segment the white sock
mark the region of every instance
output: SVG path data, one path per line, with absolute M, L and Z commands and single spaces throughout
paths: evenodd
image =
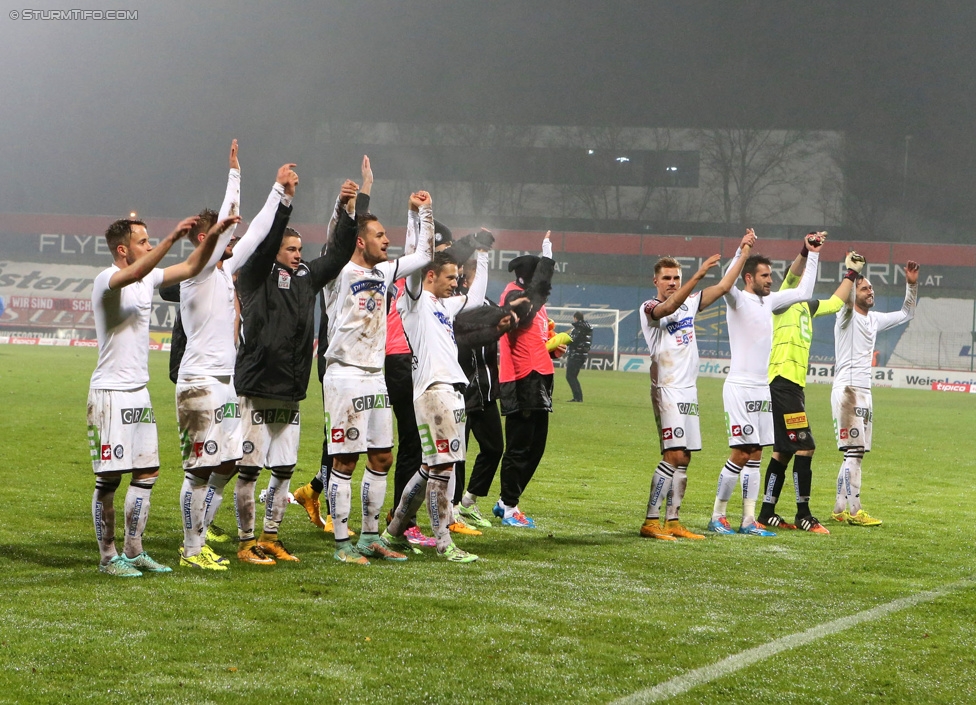
M 734 491 L 740 475 L 742 471 L 742 467 L 736 465 L 730 460 L 728 460 L 720 473 L 716 495 L 716 499 L 713 506 L 712 520 L 716 521 L 726 516 L 728 503 Z
M 205 514 L 204 516 L 205 526 L 209 527 L 213 522 L 216 515 L 222 503 L 224 488 L 233 475 L 233 472 L 229 474 L 220 474 L 212 472 L 208 481 L 208 489 L 205 498 Z
M 235 512 L 240 542 L 255 540 L 255 518 L 256 510 L 255 493 L 258 469 L 249 467 L 240 467 L 234 492 Z
M 281 523 L 283 521 L 288 504 L 288 496 L 293 467 L 281 467 L 273 469 L 266 496 L 266 505 L 263 529 L 264 534 L 277 534 Z
M 756 522 L 755 513 L 755 509 L 759 494 L 761 482 L 761 460 L 748 460 L 740 476 L 742 484 L 743 502 L 743 508 L 742 525 L 749 525 Z
M 681 503 L 685 494 L 687 483 L 687 465 L 676 465 L 672 482 L 671 489 L 667 496 L 666 521 L 678 520 Z
M 329 504 L 332 511 L 334 526 L 334 536 L 337 543 L 349 540 L 348 523 L 351 510 L 351 475 L 346 475 L 334 469 L 330 473 L 329 496 Z
M 124 553 L 129 558 L 133 558 L 143 553 L 142 539 L 149 513 L 151 491 L 158 477 L 151 477 L 137 481 L 131 479 L 125 499 L 125 528 Z
M 462 507 L 468 508 L 477 503 L 478 497 L 474 495 L 467 491 L 466 490 L 462 496 L 461 503 Z
M 184 555 L 189 557 L 199 554 L 203 545 L 205 532 L 204 515 L 204 503 L 207 492 L 207 480 L 186 471 L 180 494 L 180 504 L 184 535 Z
M 388 527 L 389 533 L 395 536 L 401 536 L 425 499 L 428 486 L 428 472 L 422 467 L 409 480 L 403 491 L 399 505 L 395 509 L 393 518 Z
M 440 474 L 430 473 L 427 494 L 428 509 L 430 517 L 432 530 L 436 538 L 438 552 L 444 553 L 452 542 L 449 527 L 451 504 L 448 490 L 450 477 L 454 473 Z
M 362 518 L 362 535 L 375 535 L 379 533 L 379 519 L 387 490 L 387 474 L 376 472 L 367 466 L 364 473 L 361 486 Z
M 660 508 L 663 501 L 665 501 L 671 489 L 675 468 L 662 460 L 657 466 L 652 476 L 651 482 L 649 499 L 646 510 L 646 519 L 659 519 L 660 515 Z
M 97 478 L 92 503 L 92 514 L 97 542 L 99 546 L 100 561 L 103 566 L 117 555 L 115 543 L 115 520 L 114 497 L 116 490 L 121 482 L 120 478 Z
M 850 513 L 854 516 L 861 508 L 860 494 L 862 481 L 862 461 L 864 452 L 862 448 L 848 449 L 845 453 L 845 488 L 846 500 Z

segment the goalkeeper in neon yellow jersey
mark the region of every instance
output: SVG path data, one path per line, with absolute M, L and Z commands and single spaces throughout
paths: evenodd
M 758 519 L 759 524 L 786 529 L 799 529 L 822 534 L 829 533 L 811 513 L 809 506 L 812 477 L 812 459 L 815 443 L 806 413 L 804 396 L 810 349 L 813 337 L 813 318 L 837 313 L 849 298 L 853 283 L 864 264 L 864 258 L 852 251 L 846 258 L 847 273 L 832 296 L 825 300 L 812 299 L 794 304 L 783 310 L 774 311 L 774 328 L 768 375 L 774 423 L 774 450 L 766 471 L 763 502 Z M 776 513 L 776 504 L 783 486 L 788 465 L 795 455 L 793 472 L 797 507 L 796 516 L 792 524 Z M 780 288 L 785 289 L 796 287 L 803 272 L 808 252 L 805 244 L 792 264 Z M 823 232 L 809 234 L 807 239 L 821 243 L 827 234 Z

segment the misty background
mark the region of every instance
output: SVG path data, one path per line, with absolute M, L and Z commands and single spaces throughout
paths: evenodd
M 572 143 L 566 130 L 591 131 L 595 140 L 627 130 L 771 130 L 832 135 L 822 150 L 838 176 L 829 223 L 860 239 L 970 243 L 975 219 L 976 147 L 973 136 L 976 5 L 944 2 L 736 2 L 703 0 L 695 2 L 294 2 L 128 3 L 139 15 L 137 21 L 12 21 L 8 13 L 30 3 L 4 3 L 0 19 L 0 156 L 0 212 L 120 215 L 134 209 L 146 217 L 180 217 L 221 201 L 230 138 L 239 138 L 244 176 L 244 215 L 252 218 L 282 162 L 296 161 L 303 180 L 295 210 L 298 222 L 319 221 L 341 174 L 360 178 L 350 146 L 375 139 L 377 124 L 389 125 L 413 144 L 445 144 L 444 130 L 493 131 L 486 146 L 530 144 Z M 637 232 L 635 213 L 568 210 L 565 184 L 546 218 L 499 212 L 496 226 Z M 411 188 L 428 187 L 446 168 L 424 159 L 421 150 Z M 469 217 L 492 221 L 492 209 Z M 668 232 L 683 232 L 682 224 L 669 222 Z M 385 164 L 374 162 L 379 181 Z

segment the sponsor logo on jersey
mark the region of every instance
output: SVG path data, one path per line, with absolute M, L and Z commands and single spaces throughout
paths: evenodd
M 447 329 L 451 336 L 452 341 L 456 340 L 455 339 L 454 334 L 453 324 L 449 317 L 445 313 L 441 311 L 435 310 L 433 313 L 439 322 Z
M 748 413 L 762 413 L 771 412 L 771 402 L 768 400 L 745 401 L 745 408 Z
M 112 449 L 111 445 L 102 445 L 100 457 L 102 461 L 107 461 L 111 460 L 112 456 Z
M 453 412 L 455 420 L 455 423 L 461 423 L 466 421 L 466 414 L 464 409 L 454 409 Z
M 277 285 L 279 289 L 290 289 L 290 282 L 291 276 L 289 272 L 283 269 L 278 269 L 278 276 Z
M 122 459 L 124 455 L 124 449 L 122 445 L 118 444 L 113 448 L 113 453 L 116 459 Z
M 684 311 L 688 311 L 688 308 L 686 304 L 682 303 L 679 308 L 680 310 Z
M 144 408 L 127 408 L 121 410 L 121 419 L 123 425 L 127 425 L 141 423 L 156 424 L 153 408 L 149 407 Z
M 788 431 L 787 435 L 790 441 L 794 441 L 794 443 L 797 439 L 797 434 L 793 431 Z
M 193 445 L 193 455 L 196 457 L 202 457 L 204 450 L 204 442 L 195 442 Z
M 253 452 L 255 447 L 252 441 L 244 441 L 243 446 L 243 451 L 245 454 L 249 454 Z
M 855 407 L 855 416 L 859 418 L 863 418 L 870 422 L 873 417 L 873 413 L 871 409 L 866 407 Z
M 798 412 L 800 413 L 784 414 L 785 425 L 787 429 L 799 429 L 808 427 L 809 425 L 805 412 Z
M 334 428 L 331 432 L 331 443 L 343 443 L 345 439 L 344 429 Z
M 842 427 L 839 431 L 839 438 L 842 440 L 846 440 L 848 437 L 848 429 Z
M 742 429 L 740 425 L 733 425 L 731 428 L 731 435 L 734 437 L 741 437 L 742 433 Z
M 229 402 L 214 410 L 214 415 L 215 423 L 221 423 L 224 418 L 240 418 L 241 414 L 238 402 Z
M 374 292 L 381 296 L 384 296 L 386 291 L 385 281 L 381 279 L 380 280 L 364 279 L 352 284 L 350 288 L 352 294 L 358 294 L 365 291 Z
M 449 443 L 447 439 L 436 439 L 435 442 L 436 453 L 447 453 L 449 450 Z
M 216 441 L 211 439 L 205 442 L 204 447 L 205 452 L 209 455 L 215 455 L 218 449 L 218 445 Z
M 663 440 L 671 440 L 673 437 L 673 431 L 672 427 L 662 428 L 662 436 Z
M 305 276 L 309 273 L 306 269 L 300 269 L 296 272 L 296 276 L 300 277 Z
M 360 412 L 365 410 L 374 409 L 389 408 L 390 404 L 390 399 L 388 394 L 377 394 L 353 398 L 352 405 L 355 411 Z
M 859 435 L 859 430 L 856 428 L 851 428 L 849 432 L 850 439 L 851 438 L 857 438 Z
M 251 415 L 251 421 L 252 425 L 278 424 L 285 424 L 298 425 L 300 421 L 300 414 L 298 410 L 288 409 L 272 409 L 252 410 Z
M 697 403 L 691 403 L 679 402 L 677 405 L 678 412 L 682 415 L 693 416 L 699 416 L 699 408 Z
M 453 439 L 450 443 L 450 447 L 451 451 L 456 453 L 459 449 L 460 447 L 460 443 L 458 439 Z
M 746 436 L 753 434 L 754 430 L 752 426 L 747 424 L 742 427 L 743 436 L 744 435 L 748 435 Z
M 360 435 L 358 428 L 354 427 L 350 427 L 346 432 L 346 436 L 349 440 L 354 441 L 358 439 Z
M 675 427 L 673 430 L 673 434 L 674 438 L 680 439 L 681 438 L 685 435 L 682 427 Z
M 694 328 L 694 319 L 691 317 L 686 317 L 673 322 L 669 322 L 666 327 L 669 334 L 673 335 L 677 332 L 685 329 Z

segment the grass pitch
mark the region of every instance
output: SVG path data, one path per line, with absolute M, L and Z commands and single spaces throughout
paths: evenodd
M 99 574 L 90 511 L 92 488 L 84 412 L 94 350 L 2 347 L 0 351 L 0 501 L 4 509 L 0 532 L 0 702 L 166 702 L 603 703 L 628 696 L 767 642 L 928 590 L 957 585 L 943 597 L 857 626 L 697 686 L 670 700 L 679 703 L 964 703 L 976 700 L 972 504 L 974 396 L 905 390 L 875 389 L 875 450 L 865 459 L 862 495 L 866 508 L 886 522 L 874 530 L 829 522 L 840 455 L 832 446 L 828 386 L 810 386 L 807 405 L 821 446 L 814 460 L 813 510 L 832 531 L 830 537 L 783 531 L 774 539 L 709 536 L 705 542 L 662 542 L 638 538 L 651 474 L 659 458 L 645 375 L 583 371 L 586 403 L 574 406 L 560 371 L 547 454 L 521 505 L 540 525 L 536 531 L 494 528 L 481 537 L 457 541 L 483 558 L 468 567 L 443 563 L 431 556 L 361 569 L 333 562 L 331 537 L 311 527 L 300 507 L 290 507 L 281 536 L 303 562 L 266 568 L 233 564 L 227 573 L 201 575 L 175 567 L 181 538 L 176 499 L 181 481 L 172 387 L 166 376 L 166 354 L 150 355 L 162 464 L 145 541 L 148 552 L 175 568 L 174 574 L 121 581 Z M 719 471 L 726 457 L 719 379 L 699 381 L 705 451 L 694 455 L 682 518 L 692 529 L 705 529 Z M 296 482 L 306 482 L 317 467 L 321 444 L 321 407 L 315 382 L 303 410 L 303 440 Z M 234 526 L 229 492 L 217 523 Z M 787 482 L 780 509 L 792 517 L 792 481 Z M 733 498 L 729 515 L 734 524 L 742 504 Z

